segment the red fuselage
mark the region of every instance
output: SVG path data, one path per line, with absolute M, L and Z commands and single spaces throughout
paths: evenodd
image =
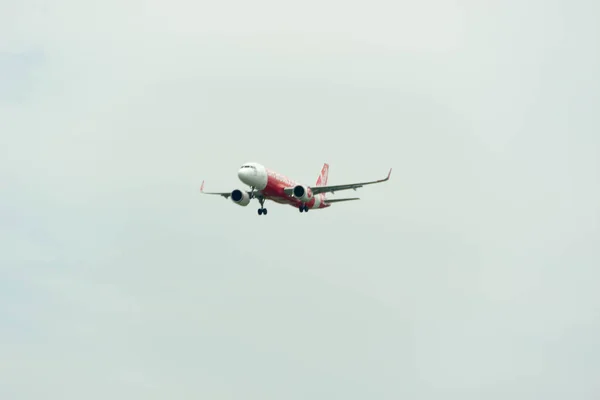
M 331 204 L 325 204 L 325 194 L 312 195 L 310 188 L 304 184 L 307 195 L 306 199 L 301 199 L 286 193 L 284 189 L 289 189 L 301 185 L 295 181 L 285 176 L 256 163 L 247 163 L 242 166 L 238 172 L 239 179 L 244 183 L 256 189 L 264 198 L 280 204 L 287 204 L 297 208 L 303 205 L 310 209 L 316 209 L 327 208 Z M 325 168 L 322 172 L 315 186 L 326 183 L 327 177 L 327 169 Z
M 281 204 L 288 204 L 297 208 L 302 204 L 306 205 L 309 209 L 315 209 L 326 208 L 330 206 L 329 204 L 325 204 L 325 196 L 323 193 L 312 196 L 306 203 L 295 197 L 287 195 L 283 189 L 297 186 L 297 183 L 275 172 L 267 170 L 268 176 L 267 186 L 262 191 L 263 196 L 268 199 Z M 309 187 L 307 188 L 307 193 L 312 194 Z

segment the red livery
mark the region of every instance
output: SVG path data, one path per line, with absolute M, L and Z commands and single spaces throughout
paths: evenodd
M 251 162 L 241 166 L 238 172 L 239 180 L 249 186 L 249 191 L 237 189 L 230 192 L 204 192 L 204 180 L 199 190 L 204 194 L 219 195 L 230 199 L 235 203 L 242 206 L 247 206 L 252 198 L 256 198 L 260 202 L 259 215 L 266 215 L 268 210 L 264 207 L 264 203 L 267 199 L 280 204 L 287 204 L 295 207 L 301 212 L 308 212 L 308 210 L 326 208 L 337 202 L 356 200 L 360 198 L 327 199 L 325 194 L 343 190 L 356 189 L 366 185 L 384 182 L 389 180 L 392 170 L 390 169 L 386 178 L 378 180 L 365 182 L 339 185 L 327 185 L 328 179 L 329 165 L 325 162 L 314 186 L 303 185 L 257 163 Z

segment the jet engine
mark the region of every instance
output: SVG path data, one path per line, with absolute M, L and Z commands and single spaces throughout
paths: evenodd
M 250 202 L 250 197 L 248 193 L 244 191 L 238 190 L 240 189 L 236 189 L 231 192 L 231 200 L 235 203 L 241 206 L 247 206 Z
M 294 196 L 303 202 L 307 202 L 312 199 L 313 195 L 311 190 L 310 187 L 306 187 L 302 185 L 298 185 L 294 187 L 293 192 Z

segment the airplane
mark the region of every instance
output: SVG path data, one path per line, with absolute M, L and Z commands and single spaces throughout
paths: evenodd
M 360 200 L 356 197 L 339 199 L 329 199 L 324 194 L 344 190 L 361 188 L 366 185 L 380 183 L 389 180 L 392 170 L 390 169 L 386 178 L 372 181 L 338 185 L 327 185 L 328 179 L 329 165 L 325 162 L 314 186 L 303 185 L 256 162 L 247 162 L 240 167 L 237 174 L 240 181 L 250 187 L 250 191 L 236 189 L 230 192 L 204 192 L 204 180 L 199 188 L 202 194 L 219 195 L 226 199 L 230 197 L 233 202 L 241 206 L 247 206 L 252 198 L 256 198 L 261 203 L 257 215 L 267 215 L 267 210 L 264 206 L 265 200 L 270 200 L 276 203 L 289 205 L 298 208 L 299 212 L 307 212 L 311 210 L 328 208 L 334 203 L 347 201 Z

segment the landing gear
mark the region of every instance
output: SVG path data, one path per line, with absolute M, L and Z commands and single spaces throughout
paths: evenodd
M 260 201 L 261 208 L 258 209 L 258 214 L 261 215 L 267 215 L 267 210 L 264 206 L 265 199 L 261 197 L 260 199 L 259 197 L 259 203 Z
M 299 212 L 308 212 L 309 210 L 308 206 L 304 205 L 306 204 L 301 204 L 299 207 Z

